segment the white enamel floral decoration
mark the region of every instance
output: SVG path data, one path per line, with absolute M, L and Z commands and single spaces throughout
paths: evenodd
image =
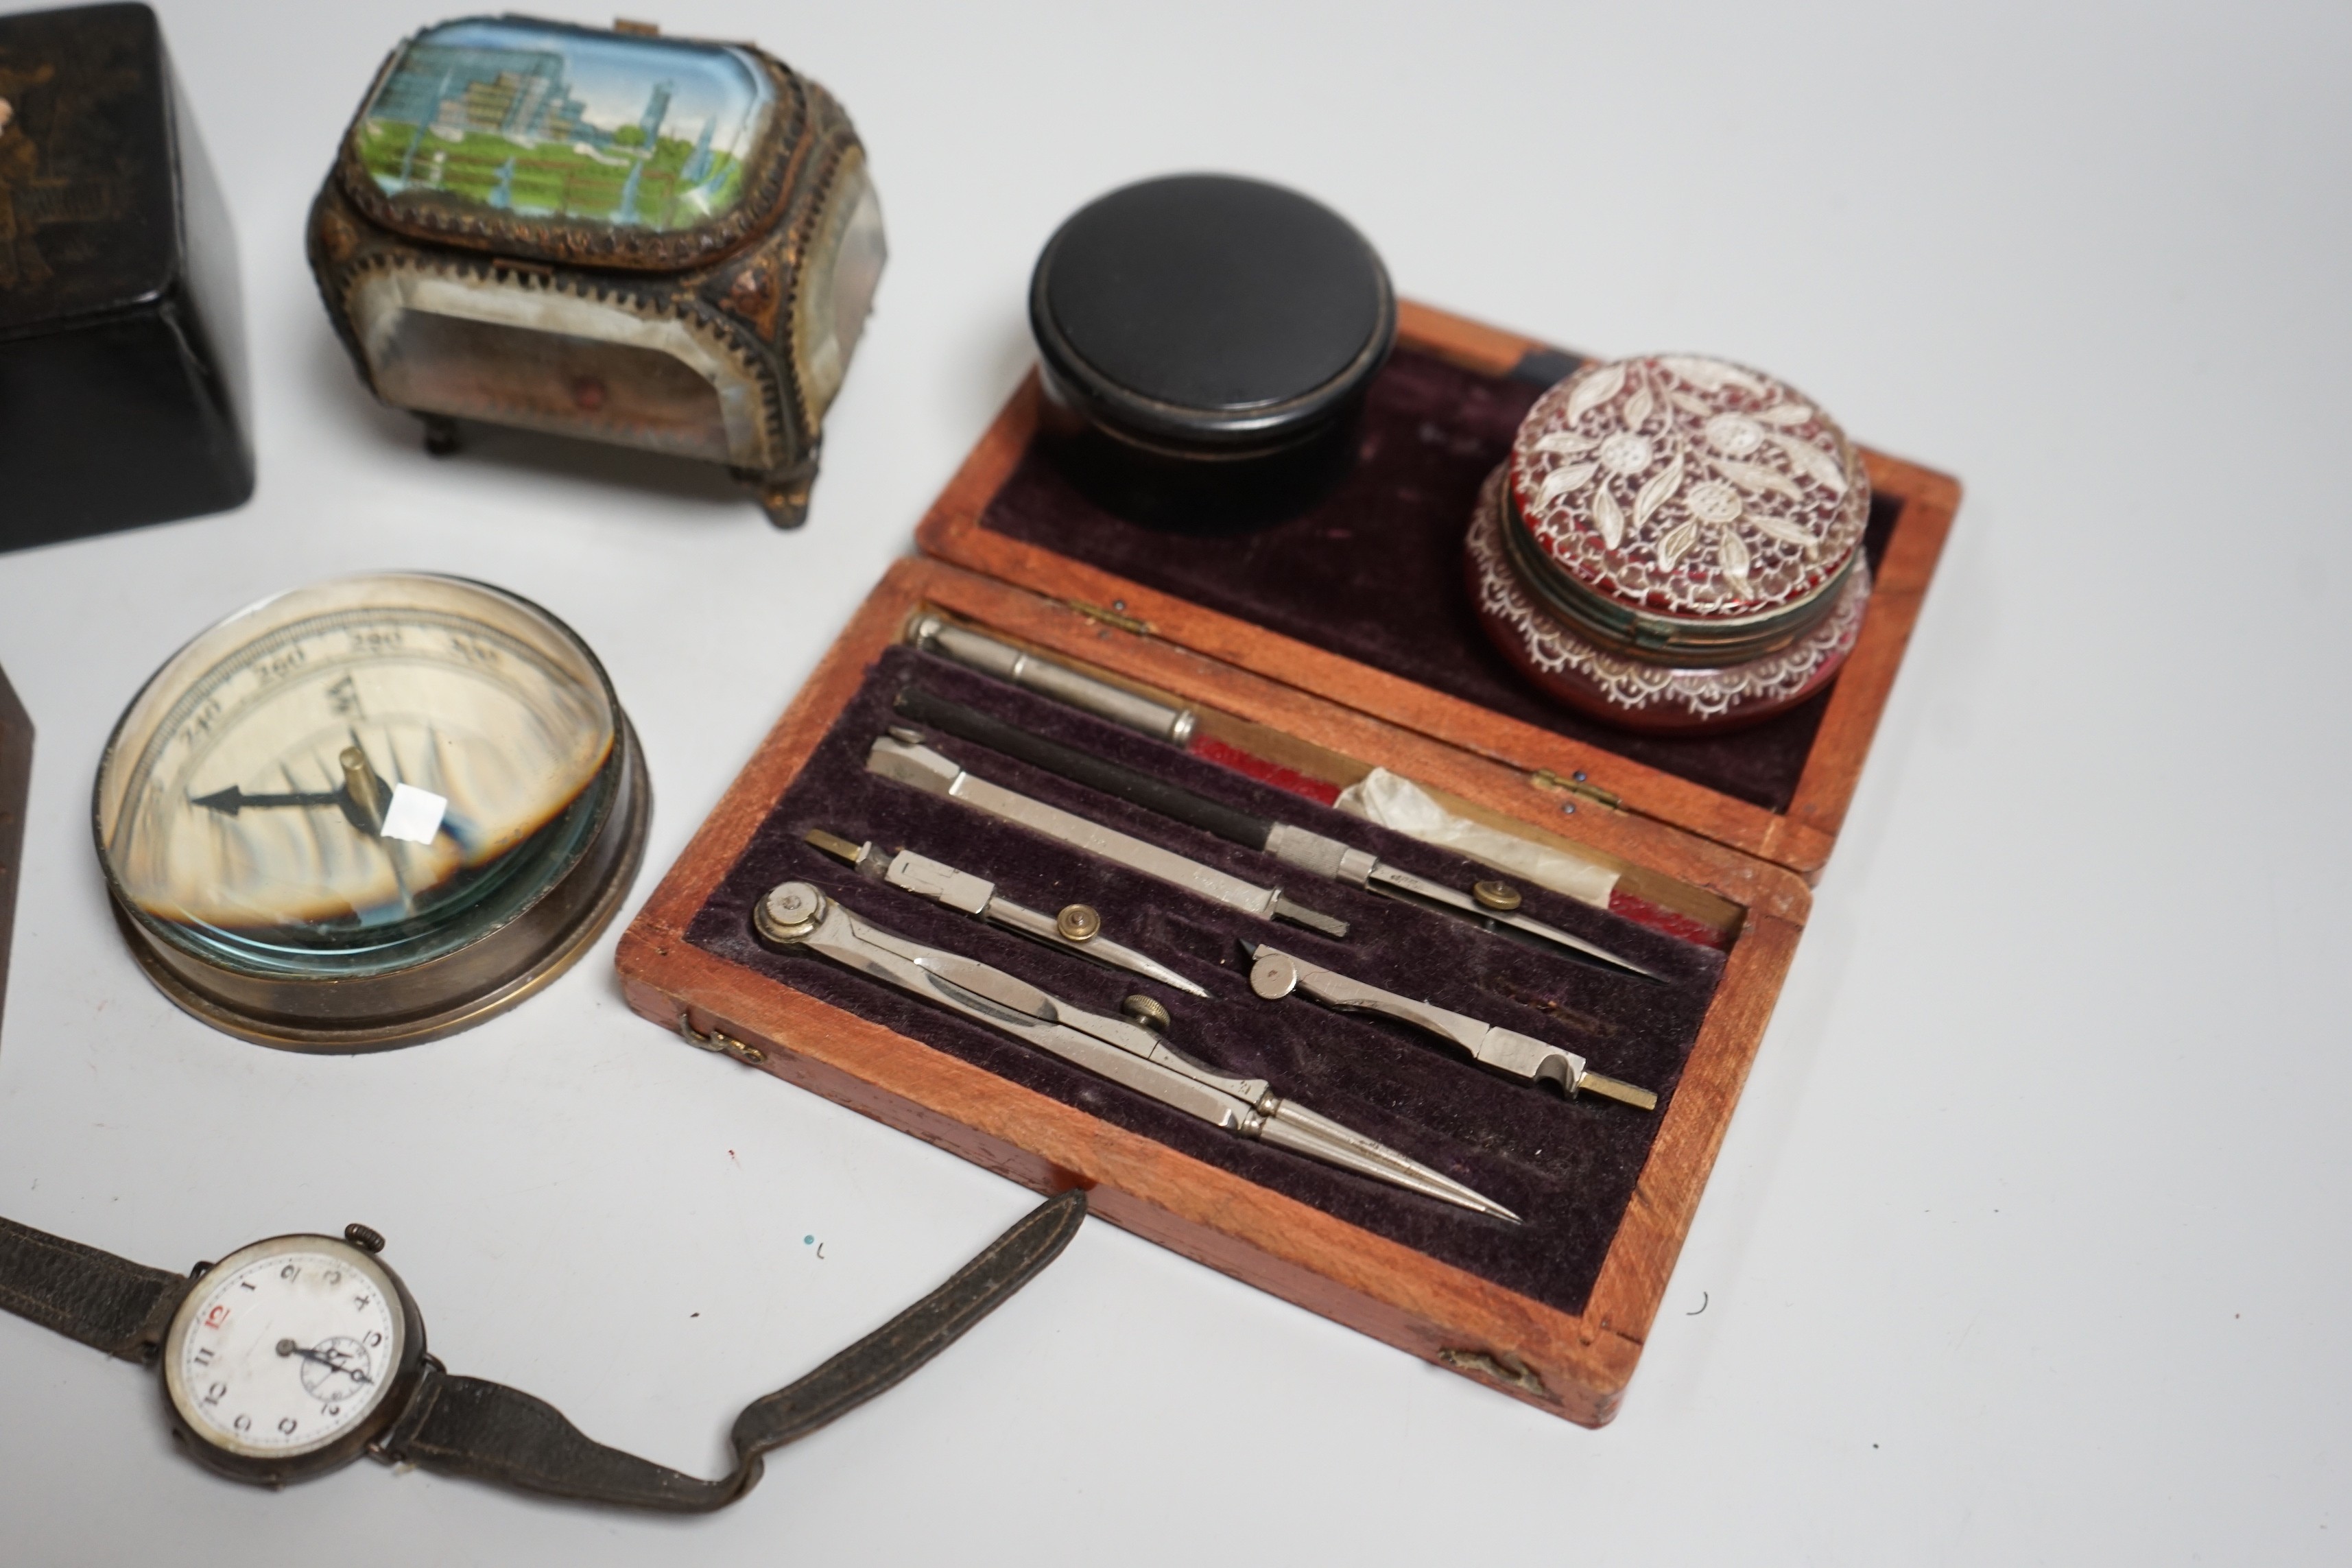
M 1708 357 L 1664 355 L 1591 364 L 1548 392 L 1532 406 L 1515 440 L 1509 473 L 1520 513 L 1548 556 L 1573 578 L 1612 598 L 1670 615 L 1720 617 L 1769 612 L 1806 599 L 1843 566 L 1862 539 L 1868 515 L 1869 486 L 1858 456 L 1834 422 L 1790 387 L 1759 373 Z

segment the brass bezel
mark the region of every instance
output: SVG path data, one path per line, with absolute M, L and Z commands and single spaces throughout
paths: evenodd
M 391 1048 L 440 1038 L 478 1024 L 530 996 L 562 973 L 607 927 L 624 901 L 642 860 L 650 819 L 650 785 L 634 729 L 616 705 L 616 746 L 604 771 L 621 770 L 614 792 L 585 854 L 522 913 L 465 948 L 404 970 L 361 981 L 262 979 L 211 965 L 155 936 L 125 903 L 110 869 L 107 881 L 115 916 L 141 968 L 167 997 L 194 1018 L 255 1044 L 303 1052 L 352 1053 Z M 341 1026 L 324 1021 L 331 1007 L 354 1002 L 363 1021 Z

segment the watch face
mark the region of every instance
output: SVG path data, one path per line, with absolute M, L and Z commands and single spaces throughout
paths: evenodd
M 418 574 L 331 580 L 266 601 L 204 632 L 163 668 L 125 713 L 100 766 L 96 831 L 117 904 L 148 942 L 167 949 L 201 991 L 226 995 L 206 977 L 310 985 L 320 1007 L 368 1005 L 359 984 L 416 971 L 511 925 L 593 852 L 627 782 L 617 758 L 626 729 L 600 666 L 569 629 L 526 601 L 475 583 Z M 384 1004 L 417 1013 L 450 999 L 424 994 Z
M 293 1236 L 256 1243 L 231 1255 L 200 1279 L 175 1314 L 163 1347 L 166 1394 L 186 1430 L 213 1453 L 205 1457 L 265 1479 L 282 1479 L 305 1458 L 347 1459 L 398 1412 L 390 1396 L 406 1387 L 422 1351 L 421 1331 L 394 1278 L 379 1261 L 341 1241 L 320 1236 Z

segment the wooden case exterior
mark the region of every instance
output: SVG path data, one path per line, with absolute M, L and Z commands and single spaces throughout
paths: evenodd
M 1039 419 L 1041 393 L 1034 372 L 1020 386 L 922 521 L 916 537 L 925 553 L 1142 626 L 1154 636 L 1249 670 L 1277 671 L 1286 684 L 1363 712 L 1389 716 L 1410 728 L 1531 777 L 1584 779 L 1588 795 L 1629 815 L 1678 826 L 1817 879 L 1834 844 L 1960 499 L 1960 485 L 1948 476 L 1864 448 L 1863 454 L 1874 492 L 1901 499 L 1903 510 L 1881 562 L 1859 642 L 1839 675 L 1788 809 L 1780 813 L 1510 717 L 982 527 L 981 518 L 1029 446 Z M 1547 344 L 1404 300 L 1398 342 L 1491 374 L 1506 374 Z
M 1043 1192 L 1086 1186 L 1095 1213 L 1199 1261 L 1570 1420 L 1597 1426 L 1616 1412 L 1801 934 L 1811 894 L 1796 874 L 1641 812 L 1560 814 L 1561 796 L 1533 785 L 1522 763 L 1433 738 L 1427 708 L 1399 704 L 1406 723 L 1390 722 L 1311 689 L 1263 677 L 1264 649 L 1233 644 L 1237 630 L 1185 619 L 1181 636 L 1174 606 L 1142 606 L 1157 636 L 1108 622 L 1055 596 L 1074 586 L 1067 563 L 1038 562 L 1045 595 L 931 560 L 898 562 L 867 600 L 625 934 L 617 959 L 630 1006 L 665 1027 L 719 1037 L 737 1058 Z M 994 1075 L 691 945 L 686 931 L 847 703 L 869 666 L 921 606 L 1288 736 L 1356 763 L 1388 767 L 1486 811 L 1548 834 L 1568 833 L 1653 879 L 1664 879 L 1736 909 L 1738 925 L 1721 980 L 1583 1311 L 1556 1310 Z M 1028 392 L 984 441 L 941 509 L 952 516 L 1003 467 Z

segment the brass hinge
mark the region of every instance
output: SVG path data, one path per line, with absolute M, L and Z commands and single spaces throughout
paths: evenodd
M 1444 1348 L 1437 1352 L 1439 1361 L 1453 1369 L 1509 1386 L 1536 1397 L 1557 1404 L 1557 1400 L 1545 1386 L 1538 1375 L 1516 1357 L 1471 1349 Z
M 1613 810 L 1622 810 L 1622 799 L 1615 794 L 1589 782 L 1581 770 L 1570 776 L 1563 776 L 1549 769 L 1538 769 L 1530 777 L 1530 782 L 1536 788 L 1572 793 Z
M 1142 636 L 1151 635 L 1153 629 L 1150 622 L 1125 614 L 1125 601 L 1115 601 L 1112 607 L 1107 608 L 1076 599 L 1066 599 L 1060 602 L 1066 607 L 1087 617 L 1132 634 Z
M 715 1026 L 707 1035 L 692 1027 L 690 1012 L 680 1010 L 677 1021 L 677 1031 L 683 1038 L 698 1048 L 726 1054 L 747 1065 L 759 1066 L 764 1063 L 765 1054 L 760 1048 L 729 1036 Z

